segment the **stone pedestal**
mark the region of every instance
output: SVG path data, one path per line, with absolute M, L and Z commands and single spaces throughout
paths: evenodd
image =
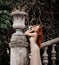
M 11 13 L 11 14 L 13 17 L 13 27 L 16 31 L 13 35 L 12 33 L 10 44 L 9 43 L 10 49 L 10 65 L 28 65 L 29 62 L 27 61 L 29 61 L 28 56 L 28 47 L 29 45 L 25 36 L 23 32 L 22 32 L 25 26 L 25 16 L 28 14 L 26 12 L 18 10 L 16 10 Z

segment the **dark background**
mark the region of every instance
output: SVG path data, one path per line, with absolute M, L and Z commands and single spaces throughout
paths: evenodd
M 10 60 L 10 49 L 9 44 L 11 36 L 11 34 L 15 32 L 15 31 L 12 27 L 12 23 L 13 25 L 12 20 L 12 16 L 11 18 L 10 14 L 15 7 L 18 9 L 18 5 L 22 6 L 20 7 L 23 8 L 26 4 L 27 8 L 26 6 L 25 10 L 28 14 L 28 21 L 27 18 L 25 23 L 27 26 L 35 24 L 41 24 L 43 26 L 45 39 L 43 40 L 45 41 L 49 41 L 47 40 L 53 39 L 57 37 L 59 37 L 59 0 L 0 0 L 0 65 L 9 65 L 10 63 L 9 64 Z M 56 61 L 57 65 L 59 65 L 59 46 L 57 43 L 55 50 L 56 48 L 57 53 L 56 54 L 56 58 L 57 60 Z M 50 60 L 51 55 L 49 55 L 49 65 L 51 64 L 51 58 Z M 50 45 L 48 51 L 52 51 L 51 50 L 51 47 Z M 43 48 L 42 51 L 41 53 L 43 53 Z M 50 54 L 49 52 L 47 53 Z M 43 4 L 44 3 L 46 4 Z

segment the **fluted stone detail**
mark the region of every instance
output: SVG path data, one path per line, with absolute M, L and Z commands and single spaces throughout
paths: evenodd
M 56 65 L 55 60 L 56 62 L 56 52 L 55 48 L 56 44 L 53 44 L 52 46 L 51 55 L 52 65 Z
M 47 51 L 48 47 L 46 47 L 44 48 L 43 59 L 43 63 L 44 65 L 48 65 L 48 56 Z

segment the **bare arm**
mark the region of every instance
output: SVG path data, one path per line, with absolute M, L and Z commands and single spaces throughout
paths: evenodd
M 34 32 L 31 32 L 34 30 L 30 30 L 30 29 L 26 31 L 25 34 L 27 36 L 33 36 L 38 35 Z

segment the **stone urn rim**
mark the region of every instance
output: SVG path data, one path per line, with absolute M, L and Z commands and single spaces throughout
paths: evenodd
M 21 15 L 25 16 L 29 16 L 28 15 L 25 11 L 15 10 L 16 11 L 11 11 L 13 12 L 9 14 L 12 16 L 16 15 L 20 15 L 21 17 Z

